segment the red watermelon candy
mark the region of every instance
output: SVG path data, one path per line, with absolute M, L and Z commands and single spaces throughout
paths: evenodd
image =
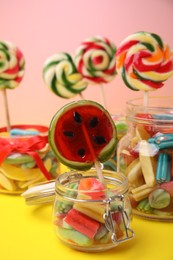
M 85 100 L 80 100 L 82 101 L 72 102 L 67 104 L 58 111 L 54 116 L 51 122 L 49 130 L 49 142 L 52 149 L 55 155 L 58 159 L 62 163 L 70 168 L 81 170 L 86 170 L 91 168 L 95 163 L 97 161 L 103 162 L 108 160 L 114 153 L 116 149 L 117 141 L 117 136 L 115 126 L 113 121 L 110 115 L 106 109 L 101 105 L 93 101 Z

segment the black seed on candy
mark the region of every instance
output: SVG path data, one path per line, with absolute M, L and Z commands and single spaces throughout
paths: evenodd
M 71 138 L 75 136 L 74 132 L 70 131 L 64 131 L 63 134 L 68 137 Z
M 82 122 L 82 118 L 80 114 L 78 112 L 74 112 L 73 116 L 75 121 L 75 122 L 80 123 Z
M 78 150 L 78 154 L 80 157 L 84 157 L 85 155 L 85 149 L 82 148 Z
M 93 117 L 90 121 L 89 126 L 92 128 L 96 127 L 98 124 L 98 118 L 97 117 Z
M 94 138 L 94 142 L 97 144 L 101 144 L 99 145 L 106 143 L 106 140 L 104 136 L 95 136 Z

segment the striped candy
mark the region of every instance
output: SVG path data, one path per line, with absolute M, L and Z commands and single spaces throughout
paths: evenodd
M 21 81 L 24 75 L 24 71 L 25 63 L 24 57 L 20 50 L 12 43 L 4 41 L 0 41 L 0 89 L 7 89 L 5 88 L 13 89 L 17 87 Z
M 89 38 L 84 41 L 77 49 L 75 57 L 75 63 L 78 70 L 81 75 L 90 82 L 97 84 L 102 83 L 106 83 L 112 80 L 116 74 L 116 58 L 115 60 L 116 47 L 113 43 L 106 38 L 101 36 L 97 36 L 95 37 Z
M 46 84 L 55 94 L 63 98 L 71 98 L 80 93 L 87 87 L 87 83 L 83 80 L 82 76 L 78 73 L 74 63 L 71 56 L 69 54 L 65 53 L 59 53 L 52 56 L 47 59 L 44 65 L 43 72 L 43 77 Z
M 137 32 L 127 37 L 121 44 L 117 51 L 116 56 L 116 64 L 117 72 L 121 75 L 124 82 L 129 89 L 135 90 L 152 91 L 162 87 L 164 85 L 163 82 L 169 78 L 173 73 L 173 53 L 169 47 L 169 46 L 165 44 L 159 36 L 153 33 L 145 32 Z

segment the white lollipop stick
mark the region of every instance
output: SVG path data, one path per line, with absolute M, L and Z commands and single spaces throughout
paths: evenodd
M 148 105 L 148 91 L 144 91 L 144 106 L 147 107 Z
M 85 99 L 82 93 L 79 94 L 79 95 L 81 99 L 81 100 L 85 100 Z
M 11 129 L 10 118 L 8 105 L 8 101 L 7 96 L 6 89 L 4 89 L 2 90 L 4 99 L 5 112 L 6 120 L 7 127 L 7 131 L 9 134 Z
M 97 161 L 95 161 L 94 166 L 95 164 L 96 171 L 100 182 L 104 185 L 104 179 L 101 167 L 101 164 Z
M 107 108 L 106 100 L 104 90 L 104 86 L 102 85 L 100 85 L 101 94 L 101 98 L 103 106 L 106 108 Z
M 82 123 L 82 128 L 86 142 L 88 145 L 88 147 L 93 158 L 95 167 L 96 169 L 97 175 L 99 179 L 99 180 L 104 186 L 104 178 L 102 172 L 101 167 L 98 161 L 97 160 L 94 149 L 90 140 L 90 138 L 86 129 L 85 125 L 83 124 Z

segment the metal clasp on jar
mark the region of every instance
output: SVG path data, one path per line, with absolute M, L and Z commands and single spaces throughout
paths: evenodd
M 106 201 L 106 209 L 103 217 L 104 219 L 106 228 L 112 233 L 111 238 L 113 243 L 117 243 L 123 242 L 130 239 L 134 237 L 134 232 L 133 230 L 129 228 L 130 224 L 130 220 L 128 215 L 126 211 L 124 209 L 124 197 L 123 195 L 119 195 L 115 197 L 116 200 L 120 202 L 118 205 L 116 210 L 110 208 L 113 201 L 115 202 L 116 201 L 111 199 L 113 198 L 108 198 Z M 123 236 L 123 238 L 117 238 L 116 231 L 116 221 L 113 220 L 113 217 L 112 217 L 115 212 L 120 212 L 122 219 L 123 224 L 125 232 L 125 233 Z

